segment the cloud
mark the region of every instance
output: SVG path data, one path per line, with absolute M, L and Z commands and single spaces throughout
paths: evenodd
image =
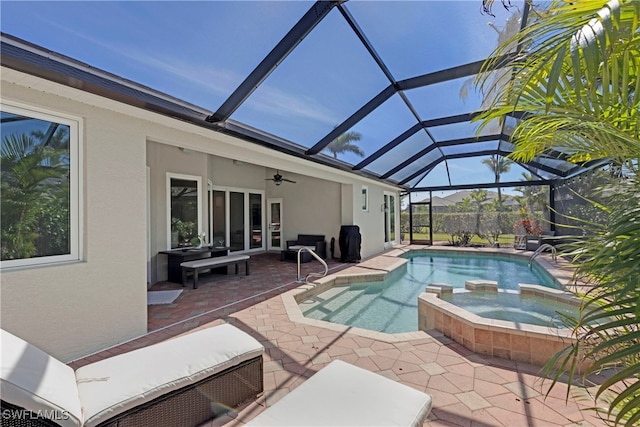
M 343 119 L 336 117 L 332 111 L 320 105 L 315 100 L 305 96 L 301 96 L 294 94 L 290 94 L 264 84 L 255 92 L 250 106 L 255 110 L 278 116 L 286 117 L 296 116 L 294 117 L 308 118 L 328 124 L 334 125 Z

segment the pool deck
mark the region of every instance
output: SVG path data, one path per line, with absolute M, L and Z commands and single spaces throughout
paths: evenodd
M 252 255 L 251 275 L 202 277 L 198 290 L 168 282 L 157 283 L 151 290 L 185 289 L 174 303 L 148 306 L 149 333 L 142 337 L 71 363 L 74 368 L 107 357 L 224 322 L 233 324 L 258 339 L 265 346 L 265 391 L 262 396 L 227 415 L 206 423 L 202 427 L 241 426 L 291 391 L 333 360 L 339 359 L 380 374 L 432 395 L 434 406 L 423 426 L 606 426 L 589 408 L 594 404 L 585 395 L 589 390 L 574 387 L 566 403 L 567 384 L 560 383 L 545 397 L 549 381 L 539 376 L 539 367 L 524 363 L 475 354 L 437 332 L 414 332 L 391 337 L 387 334 L 363 332 L 347 327 L 326 327 L 290 315 L 291 296 L 300 291 L 300 284 L 296 283 L 296 263 L 279 262 L 279 254 Z M 330 275 L 384 274 L 398 264 L 397 255 L 410 249 L 425 248 L 404 246 L 356 264 L 345 264 L 329 259 Z M 302 265 L 304 273 L 321 270 L 316 261 Z M 548 255 L 542 255 L 543 261 L 553 263 Z M 567 278 L 571 272 L 558 268 Z M 502 249 L 507 252 L 522 253 L 511 249 Z M 487 249 L 475 248 L 469 251 L 483 251 Z

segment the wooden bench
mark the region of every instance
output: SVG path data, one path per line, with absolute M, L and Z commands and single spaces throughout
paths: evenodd
M 238 274 L 238 265 L 243 262 L 245 263 L 245 274 L 249 276 L 249 265 L 250 255 L 237 254 L 239 255 L 230 255 L 218 257 L 205 258 L 191 261 L 187 261 L 180 264 L 182 271 L 182 282 L 185 287 L 188 272 L 193 272 L 193 289 L 198 288 L 198 275 L 200 271 L 223 266 L 235 265 L 235 274 Z

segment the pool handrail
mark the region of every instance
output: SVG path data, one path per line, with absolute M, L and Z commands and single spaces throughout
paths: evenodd
M 328 273 L 328 266 L 324 260 L 313 250 L 309 248 L 305 247 L 301 247 L 297 252 L 297 283 L 307 283 L 309 276 L 320 277 L 325 277 Z M 325 270 L 324 273 L 319 273 L 309 272 L 302 280 L 301 273 L 301 254 L 303 250 L 308 252 L 323 265 Z
M 556 253 L 556 249 L 553 245 L 545 243 L 539 246 L 530 257 L 529 260 L 528 264 L 530 269 L 533 261 L 535 257 L 536 257 L 540 254 L 546 249 L 551 249 L 552 255 L 554 262 L 556 262 L 557 257 Z

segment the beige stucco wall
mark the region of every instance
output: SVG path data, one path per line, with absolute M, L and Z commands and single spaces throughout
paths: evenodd
M 363 258 L 371 256 L 384 250 L 384 212 L 381 211 L 381 206 L 383 202 L 383 189 L 377 186 L 367 185 L 368 190 L 369 210 L 363 211 L 361 205 L 361 197 L 362 185 L 355 185 L 352 187 L 354 204 L 353 211 L 354 224 L 359 226 L 362 237 L 361 253 Z
M 312 234 L 325 235 L 328 246 L 332 237 L 338 238 L 340 224 L 341 198 L 341 185 L 338 183 L 287 172 L 286 177 L 297 182 L 296 184 L 284 183 L 279 186 L 274 185 L 272 181 L 267 181 L 268 198 L 283 198 L 283 234 L 284 240 L 294 240 L 298 234 Z M 271 177 L 276 171 L 268 168 L 266 176 Z
M 85 105 L 60 97 L 3 82 L 1 87 L 3 102 L 17 101 L 24 105 L 45 109 L 52 113 L 63 113 L 82 119 L 83 124 L 81 145 L 83 156 L 82 208 L 84 220 L 82 261 L 50 266 L 10 269 L 1 271 L 1 302 L 0 321 L 3 328 L 33 343 L 65 362 L 145 333 L 147 328 L 145 255 L 146 249 L 145 195 L 146 187 L 144 128 L 140 123 L 114 112 Z

